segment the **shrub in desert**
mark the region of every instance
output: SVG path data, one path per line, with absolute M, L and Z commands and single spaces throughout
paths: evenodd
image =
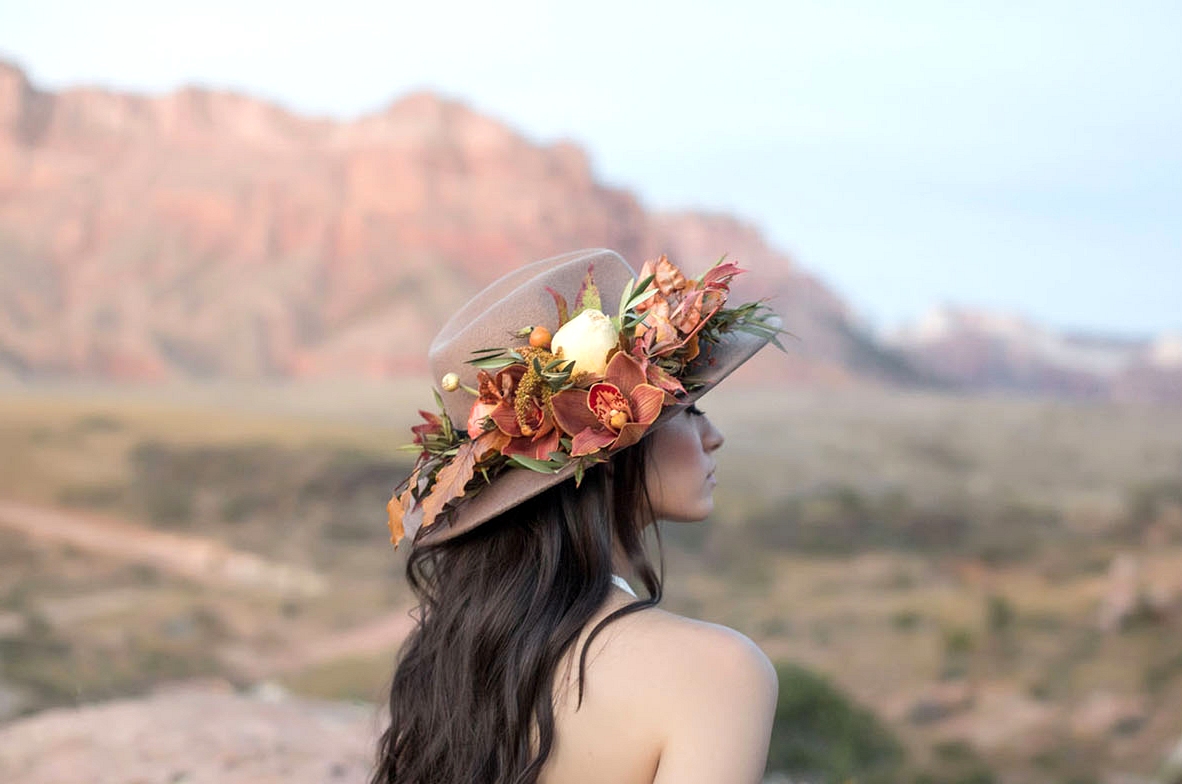
M 904 749 L 887 726 L 869 710 L 857 704 L 825 677 L 794 664 L 781 664 L 776 667 L 780 685 L 767 768 L 803 780 L 877 782 L 896 781 L 904 762 Z

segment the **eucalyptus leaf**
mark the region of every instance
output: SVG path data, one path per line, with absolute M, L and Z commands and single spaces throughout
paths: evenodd
M 618 306 L 617 313 L 622 315 L 625 311 L 634 289 L 633 288 L 635 281 L 629 281 L 622 292 L 620 301 Z
M 639 295 L 629 303 L 629 307 L 631 308 L 644 302 L 659 292 L 659 289 L 654 288 Z
M 517 361 L 508 356 L 494 356 L 486 358 L 467 360 L 466 363 L 480 369 L 499 369 L 515 363 Z
M 549 474 L 554 474 L 559 466 L 553 465 L 551 461 L 544 461 L 520 455 L 512 455 L 508 457 L 510 462 L 520 466 L 540 473 Z

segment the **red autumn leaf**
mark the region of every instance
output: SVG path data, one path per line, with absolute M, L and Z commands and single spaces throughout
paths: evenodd
M 576 308 L 572 316 L 576 316 L 585 310 L 591 309 L 596 310 L 602 310 L 600 293 L 593 279 L 593 264 L 589 264 L 585 275 L 576 298 Z
M 569 320 L 568 305 L 564 297 L 551 287 L 546 286 L 545 290 L 550 293 L 555 302 L 558 318 L 558 324 L 556 329 L 561 327 Z
M 702 276 L 701 287 L 708 289 L 727 289 L 732 278 L 745 271 L 734 262 L 726 262 L 715 265 Z
M 414 438 L 413 443 L 418 444 L 423 444 L 426 437 L 430 435 L 436 435 L 441 434 L 443 430 L 441 420 L 439 416 L 433 413 L 420 409 L 418 412 L 425 422 L 411 428 Z

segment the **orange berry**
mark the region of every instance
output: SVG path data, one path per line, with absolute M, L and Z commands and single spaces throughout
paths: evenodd
M 545 349 L 549 349 L 552 337 L 551 332 L 544 326 L 539 325 L 534 327 L 530 333 L 529 338 L 529 343 L 532 347 Z

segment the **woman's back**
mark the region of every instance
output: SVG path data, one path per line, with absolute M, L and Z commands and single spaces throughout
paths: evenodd
M 622 591 L 616 588 L 560 665 L 555 678 L 556 743 L 540 779 L 541 784 L 578 784 L 609 781 L 624 784 L 665 784 L 669 782 L 758 782 L 763 773 L 777 691 L 774 669 L 761 651 L 743 635 L 721 626 L 695 621 L 652 608 L 620 618 L 607 626 L 589 646 L 583 702 L 578 709 L 578 654 L 589 630 L 604 616 L 634 600 Z

